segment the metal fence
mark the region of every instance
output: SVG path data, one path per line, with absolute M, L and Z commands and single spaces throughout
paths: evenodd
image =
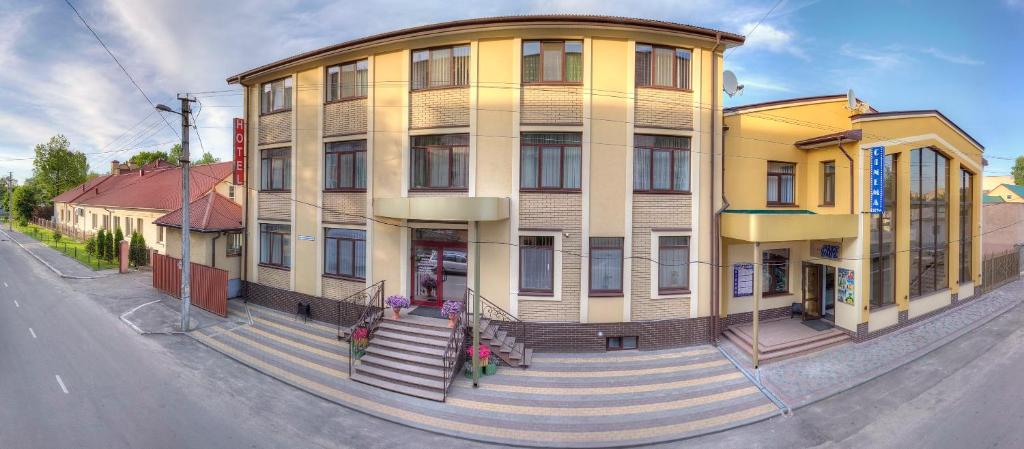
M 83 241 L 95 235 L 95 232 L 92 232 L 78 229 L 73 226 L 54 222 L 50 220 L 38 218 L 32 218 L 31 223 L 44 228 L 61 233 L 62 235 L 73 238 L 74 240 Z
M 981 289 L 982 293 L 987 292 L 1013 281 L 1019 279 L 1021 270 L 1020 261 L 1020 251 L 1013 249 L 1013 250 L 993 255 L 983 260 L 982 265 L 982 284 Z

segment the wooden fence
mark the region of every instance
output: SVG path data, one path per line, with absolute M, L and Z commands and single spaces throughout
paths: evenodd
M 71 225 L 56 223 L 50 220 L 38 218 L 32 218 L 31 223 L 47 229 L 59 232 L 63 235 L 78 241 L 84 241 L 90 237 L 94 236 L 95 232 L 78 229 Z
M 1020 263 L 1020 250 L 1014 249 L 1009 251 L 993 255 L 983 260 L 982 267 L 982 293 L 990 291 L 1012 281 L 1019 279 L 1021 270 Z
M 191 301 L 193 305 L 223 317 L 227 317 L 227 303 L 228 271 L 194 263 L 189 264 L 191 268 L 190 283 Z M 153 287 L 177 298 L 181 298 L 181 273 L 180 260 L 169 256 L 152 253 L 152 265 Z

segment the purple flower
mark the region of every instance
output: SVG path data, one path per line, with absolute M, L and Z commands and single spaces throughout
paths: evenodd
M 386 304 L 393 309 L 398 310 L 404 308 L 409 307 L 410 303 L 409 299 L 403 296 L 399 295 L 391 295 L 386 300 Z
M 454 300 L 444 302 L 440 312 L 441 316 L 450 318 L 456 316 L 462 311 L 463 307 L 463 302 Z

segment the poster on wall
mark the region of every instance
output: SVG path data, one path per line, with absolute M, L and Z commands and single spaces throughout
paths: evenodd
M 838 300 L 841 302 L 852 305 L 854 302 L 854 272 L 855 271 L 843 268 L 838 268 L 838 286 L 837 290 L 838 296 Z
M 750 263 L 738 263 L 733 265 L 733 297 L 740 297 L 753 296 L 754 265 Z

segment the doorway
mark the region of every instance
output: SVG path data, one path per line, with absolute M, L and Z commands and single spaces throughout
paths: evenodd
M 467 231 L 452 229 L 414 229 L 413 233 L 412 250 L 412 303 L 417 306 L 440 307 L 445 300 L 463 300 L 467 286 L 468 253 L 467 248 Z
M 825 265 L 803 262 L 803 281 L 802 285 L 803 295 L 803 320 L 810 320 L 824 319 L 828 321 L 834 322 L 835 316 L 836 278 L 836 268 Z

